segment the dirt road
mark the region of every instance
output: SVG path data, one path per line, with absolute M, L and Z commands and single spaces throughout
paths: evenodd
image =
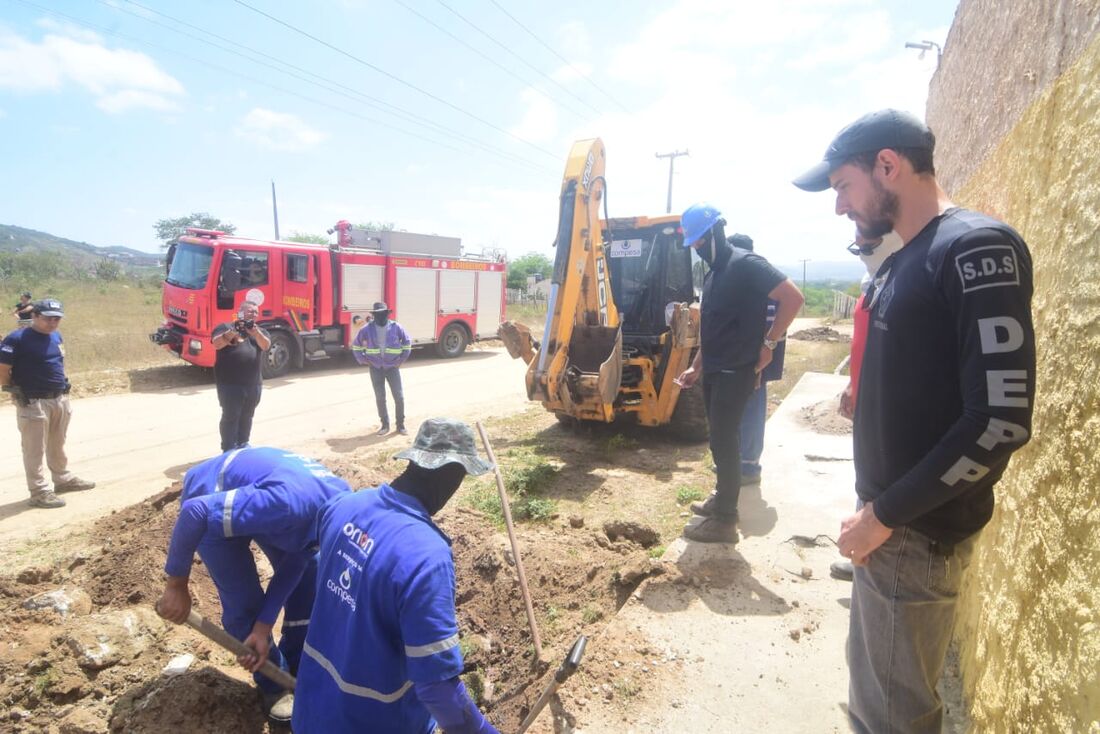
M 71 470 L 99 484 L 90 492 L 66 495 L 68 507 L 50 511 L 29 508 L 13 405 L 3 404 L 0 413 L 0 550 L 30 538 L 128 506 L 161 490 L 184 473 L 190 465 L 219 452 L 218 423 L 220 412 L 212 384 L 142 393 L 119 394 L 76 400 L 67 446 Z M 397 451 L 412 439 L 392 434 L 384 439 L 373 436 L 378 424 L 369 378 L 364 369 L 350 365 L 345 368 L 301 373 L 266 383 L 252 434 L 253 444 L 285 447 L 321 459 L 375 444 L 379 451 Z M 442 415 L 471 419 L 505 415 L 527 408 L 522 363 L 511 360 L 501 347 L 475 350 L 454 361 L 416 356 L 401 369 L 412 431 L 426 417 Z

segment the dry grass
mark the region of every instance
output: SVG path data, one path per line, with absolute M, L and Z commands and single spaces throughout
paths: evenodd
M 147 367 L 178 364 L 179 359 L 152 343 L 148 337 L 162 322 L 160 283 L 128 280 L 108 282 L 57 282 L 34 289 L 35 297 L 51 296 L 63 301 L 65 312 L 60 331 L 64 339 L 67 371 L 70 377 L 93 373 L 125 371 Z M 17 299 L 13 294 L 6 299 L 14 304 Z M 7 328 L 14 328 L 15 323 L 13 318 Z

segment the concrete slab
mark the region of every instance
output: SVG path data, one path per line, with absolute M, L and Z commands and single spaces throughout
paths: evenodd
M 829 578 L 829 564 L 839 558 L 834 545 L 841 519 L 852 511 L 855 502 L 851 433 L 823 433 L 806 424 L 805 413 L 837 397 L 848 377 L 810 373 L 804 376 L 767 424 L 763 484 L 743 489 L 740 504 L 743 540 L 737 545 L 703 545 L 677 540 L 670 546 L 663 559 L 676 564 L 689 583 L 657 577 L 644 584 L 592 645 L 609 640 L 641 637 L 663 664 L 645 668 L 640 683 L 643 692 L 628 699 L 587 700 L 577 714 L 576 730 L 585 734 L 685 732 L 846 732 L 847 669 L 844 656 L 851 584 Z

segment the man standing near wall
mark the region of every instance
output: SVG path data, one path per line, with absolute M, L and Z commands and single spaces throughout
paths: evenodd
M 906 113 L 884 110 L 864 116 L 839 132 L 821 162 L 793 183 L 806 191 L 836 190 L 836 214 L 848 216 L 867 240 L 896 231 L 905 245 L 883 263 L 863 303 L 871 315 L 854 418 L 854 454 L 860 510 L 843 521 L 838 547 L 855 565 L 848 647 L 850 723 L 856 732 L 940 732 L 943 710 L 936 690 L 950 638 L 959 583 L 971 556 L 977 534 L 992 516 L 994 488 L 1012 454 L 1029 439 L 1034 390 L 1035 354 L 1031 314 L 1032 272 L 1029 248 L 1012 228 L 987 216 L 955 207 L 936 182 L 933 164 L 934 135 L 921 121 Z

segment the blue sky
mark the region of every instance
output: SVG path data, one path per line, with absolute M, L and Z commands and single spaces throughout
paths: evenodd
M 788 181 L 818 160 L 835 131 L 865 111 L 893 105 L 922 115 L 936 54 L 921 59 L 903 43 L 927 39 L 944 43 L 957 0 L 774 0 L 764 3 L 703 0 L 617 2 L 473 0 L 247 0 L 247 4 L 321 40 L 325 46 L 232 0 L 32 0 L 0 0 L 0 221 L 97 244 L 156 250 L 153 221 L 203 209 L 236 224 L 241 234 L 271 238 L 270 180 L 278 186 L 281 230 L 320 233 L 340 219 L 393 221 L 402 229 L 461 237 L 468 251 L 495 246 L 515 257 L 529 251 L 551 252 L 562 168 L 572 140 L 600 136 L 607 146 L 610 216 L 663 213 L 668 167 L 654 153 L 687 149 L 691 155 L 676 159 L 673 210 L 707 199 L 723 210 L 731 230 L 751 234 L 761 252 L 777 263 L 844 259 L 852 225 L 834 214 L 831 194 L 802 194 Z M 259 59 L 259 64 L 201 40 Z

